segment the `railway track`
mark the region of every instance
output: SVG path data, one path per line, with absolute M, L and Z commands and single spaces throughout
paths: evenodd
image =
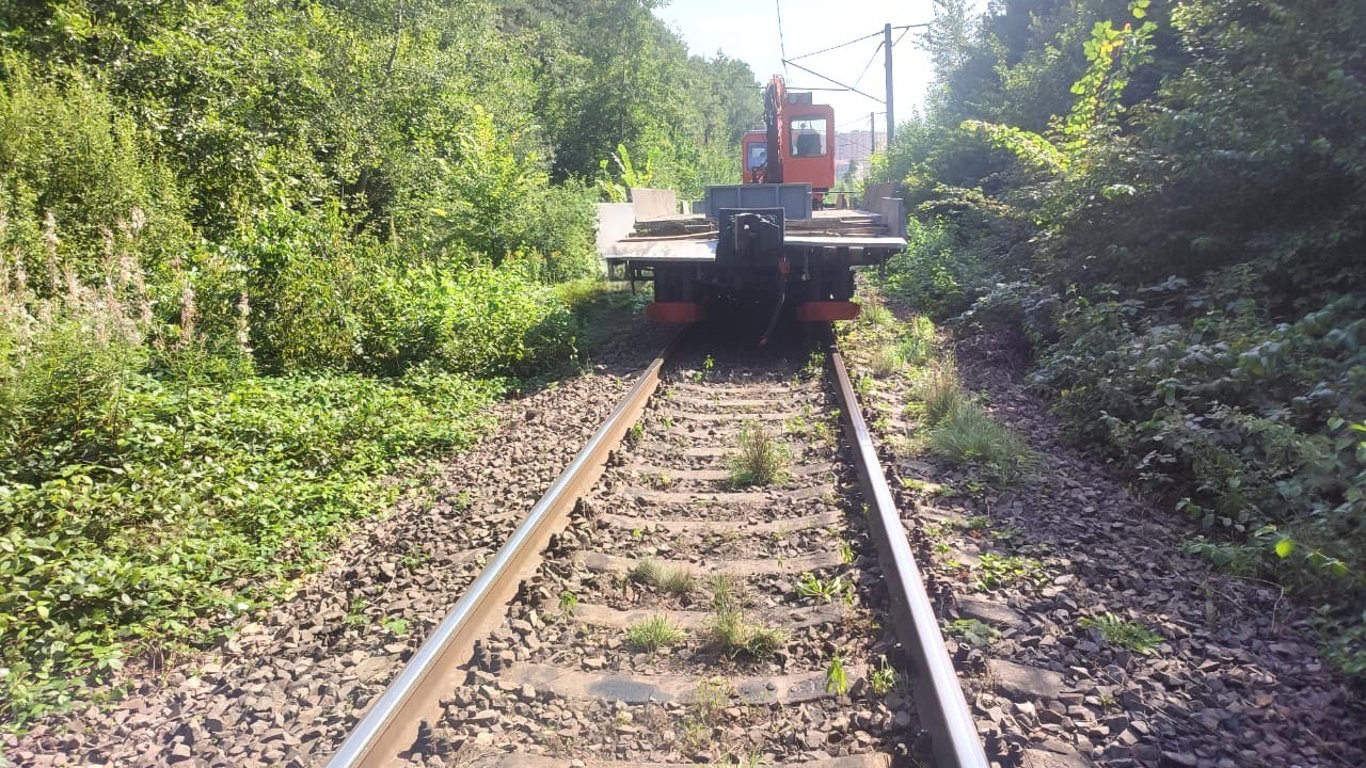
M 653 363 L 334 756 L 330 768 L 391 765 L 544 766 L 625 766 L 699 763 L 857 768 L 897 765 L 983 766 L 987 765 L 842 361 L 829 344 L 791 344 L 756 359 L 752 349 L 676 341 Z

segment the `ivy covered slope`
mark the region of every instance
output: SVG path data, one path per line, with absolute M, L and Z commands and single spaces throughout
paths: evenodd
M 582 330 L 573 304 L 594 292 L 593 203 L 631 182 L 695 188 L 738 177 L 736 141 L 760 112 L 754 75 L 733 59 L 692 57 L 641 1 L 365 0 L 132 3 L 78 0 L 60 4 L 8 4 L 0 17 L 0 723 L 20 724 L 81 699 L 125 663 L 206 642 L 325 556 L 351 520 L 383 509 L 396 491 L 380 480 L 403 464 L 465 446 L 479 433 L 488 402 L 520 380 L 553 376 L 575 360 Z
M 903 184 L 912 208 L 912 246 L 890 277 L 891 286 L 928 309 L 981 327 L 1010 330 L 1034 355 L 1033 381 L 1078 440 L 1103 452 L 1153 498 L 1189 513 L 1208 531 L 1188 543 L 1222 568 L 1281 581 L 1318 610 L 1328 656 L 1355 675 L 1366 673 L 1366 166 L 1366 48 L 1366 12 L 1353 0 L 1254 3 L 1238 0 L 1007 0 L 975 18 L 962 0 L 941 0 L 927 44 L 936 64 L 937 82 L 927 114 L 901 128 L 896 141 L 877 161 L 877 176 Z

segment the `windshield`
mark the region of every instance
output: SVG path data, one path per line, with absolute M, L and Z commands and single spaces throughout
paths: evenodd
M 796 118 L 789 122 L 791 135 L 792 157 L 811 157 L 824 156 L 827 152 L 826 140 L 827 120 L 821 117 Z

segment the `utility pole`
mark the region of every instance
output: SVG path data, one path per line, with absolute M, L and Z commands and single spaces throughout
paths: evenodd
M 888 22 L 884 27 L 885 72 L 886 90 L 886 140 L 888 147 L 892 143 L 895 125 L 893 99 L 893 56 L 892 25 Z
M 869 158 L 871 161 L 871 156 L 876 150 L 876 113 L 870 111 L 870 131 Z

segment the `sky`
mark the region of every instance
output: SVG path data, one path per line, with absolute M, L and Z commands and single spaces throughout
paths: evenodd
M 894 26 L 922 23 L 932 20 L 931 0 L 689 0 L 672 0 L 654 12 L 682 36 L 692 53 L 710 55 L 720 51 L 748 63 L 762 84 L 773 74 L 784 74 L 788 88 L 837 87 L 792 65 L 784 69 L 782 51 L 786 49 L 786 58 L 829 78 L 845 83 L 882 100 L 885 90 L 884 54 L 878 48 L 886 22 Z M 894 112 L 899 121 L 909 118 L 912 110 L 922 104 L 931 77 L 929 57 L 914 44 L 920 30 L 912 29 L 893 48 Z M 853 93 L 815 91 L 814 100 L 834 107 L 838 131 L 868 128 L 870 112 L 884 113 L 884 104 Z M 817 56 L 798 57 L 876 33 L 874 37 Z M 878 135 L 885 132 L 885 116 L 876 115 Z M 781 8 L 782 34 L 780 39 L 777 9 Z M 894 42 L 903 31 L 893 30 Z

